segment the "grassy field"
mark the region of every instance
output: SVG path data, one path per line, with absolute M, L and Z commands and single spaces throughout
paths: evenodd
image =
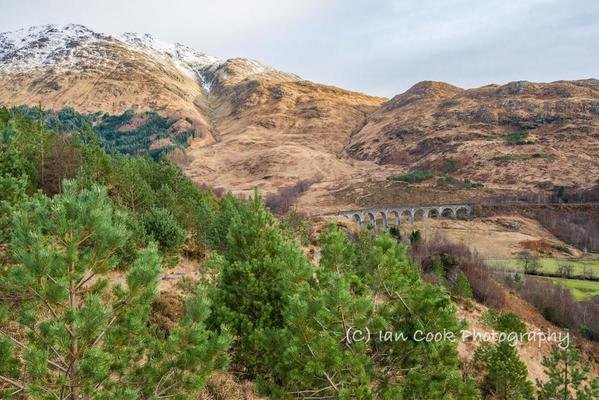
M 539 273 L 555 274 L 559 273 L 559 266 L 563 264 L 568 264 L 573 267 L 572 274 L 572 278 L 543 277 L 543 279 L 549 279 L 556 284 L 569 288 L 574 297 L 578 300 L 584 300 L 595 296 L 599 296 L 599 281 L 594 281 L 575 279 L 584 275 L 586 269 L 591 268 L 594 277 L 599 277 L 599 260 L 593 259 L 577 260 L 567 259 L 541 258 L 539 261 L 541 266 Z M 522 261 L 516 258 L 510 258 L 508 259 L 487 259 L 486 262 L 493 269 L 506 271 L 523 273 L 523 265 Z
M 576 260 L 566 259 L 542 258 L 540 260 L 541 267 L 539 272 L 552 273 L 559 273 L 559 266 L 563 264 L 568 264 L 573 267 L 572 276 L 575 277 L 580 277 L 584 276 L 585 268 L 591 268 L 594 277 L 599 277 L 599 260 Z M 523 272 L 522 261 L 516 258 L 510 258 L 508 259 L 488 259 L 487 264 L 494 268 L 501 269 L 505 269 L 509 271 L 516 271 Z
M 573 296 L 578 300 L 584 300 L 590 298 L 594 296 L 599 296 L 599 281 L 589 281 L 573 279 L 557 278 L 543 278 L 545 279 L 549 279 L 556 284 L 569 288 Z

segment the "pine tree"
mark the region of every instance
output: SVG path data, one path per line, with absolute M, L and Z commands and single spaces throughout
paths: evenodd
M 403 333 L 405 337 L 416 339 L 416 332 L 451 332 L 458 338 L 464 324 L 455 317 L 456 308 L 443 289 L 423 282 L 417 268 L 411 264 L 406 254 L 406 248 L 386 234 L 376 238 L 366 257 L 364 264 L 360 266 L 365 282 L 373 293 L 376 305 L 373 329 L 399 333 Z M 397 340 L 386 342 L 374 342 L 371 353 L 382 376 L 378 378 L 382 383 L 380 390 L 381 396 L 389 398 L 453 398 L 466 399 L 477 398 L 478 394 L 471 382 L 464 382 L 459 366 L 458 356 L 455 342 L 448 340 L 420 341 L 412 340 Z
M 148 325 L 149 313 L 156 293 L 160 270 L 160 260 L 155 247 L 144 248 L 126 272 L 124 286 L 110 283 L 109 275 L 118 263 L 115 255 L 130 235 L 123 222 L 123 214 L 114 209 L 103 189 L 78 190 L 76 183 L 65 183 L 64 193 L 51 199 L 39 195 L 15 211 L 9 251 L 13 265 L 0 275 L 0 288 L 12 304 L 2 307 L 0 326 L 0 379 L 11 388 L 2 392 L 2 398 L 22 396 L 32 399 L 75 399 L 92 397 L 96 399 L 152 399 L 164 397 L 186 398 L 200 389 L 212 370 L 223 367 L 230 338 L 226 333 L 220 336 L 208 330 L 204 326 L 210 307 L 200 293 L 187 301 L 186 318 L 165 338 L 153 327 Z
M 115 177 L 111 177 L 112 184 L 111 197 L 137 215 L 141 216 L 151 208 L 155 203 L 155 194 L 150 184 L 147 180 L 146 164 L 152 161 L 141 158 L 135 158 L 129 159 L 123 155 L 115 159 Z
M 352 342 L 348 337 L 349 330 L 353 327 L 363 328 L 368 324 L 373 306 L 373 301 L 368 292 L 356 293 L 356 284 L 358 280 L 353 271 L 355 258 L 354 249 L 343 233 L 330 228 L 321 238 L 322 246 L 322 254 L 319 266 L 315 271 L 315 280 L 311 285 L 306 282 L 292 297 L 290 303 L 285 311 L 285 328 L 278 333 L 283 344 L 282 353 L 276 360 L 274 381 L 280 384 L 270 386 L 271 394 L 279 398 L 326 397 L 345 399 L 369 399 L 375 397 L 373 362 L 367 353 L 368 347 L 367 343 L 359 341 Z
M 186 239 L 186 231 L 181 227 L 168 209 L 160 208 L 152 208 L 149 212 L 144 215 L 142 222 L 147 234 L 157 242 L 161 251 L 166 254 L 173 255 L 178 254 Z
M 452 295 L 461 298 L 469 299 L 473 297 L 472 289 L 468 280 L 463 272 L 460 270 L 451 287 L 451 291 L 450 289 Z
M 401 234 L 400 230 L 398 226 L 391 226 L 389 229 L 389 234 L 393 237 L 398 241 L 402 240 L 401 239 Z
M 536 381 L 539 391 L 538 399 L 542 400 L 550 400 L 554 399 L 567 400 L 590 400 L 599 398 L 599 378 L 595 377 L 591 379 L 589 375 L 591 369 L 588 363 L 581 365 L 581 352 L 578 350 L 573 342 L 566 349 L 562 349 L 555 346 L 552 349 L 551 355 L 543 357 L 542 363 L 549 378 L 547 382 Z
M 14 121 L 9 121 L 8 126 L 0 132 L 0 242 L 6 239 L 6 233 L 10 227 L 10 215 L 11 207 L 24 200 L 27 192 L 30 188 L 30 180 L 27 173 L 26 161 L 14 144 L 21 132 L 16 128 Z
M 285 312 L 285 328 L 282 332 L 283 353 L 277 361 L 275 381 L 281 386 L 275 397 L 294 396 L 318 396 L 345 399 L 369 399 L 373 398 L 394 399 L 430 398 L 469 399 L 478 398 L 478 393 L 471 382 L 465 383 L 459 370 L 455 342 L 418 342 L 413 338 L 417 329 L 439 331 L 446 329 L 457 334 L 462 325 L 455 319 L 455 309 L 444 292 L 423 282 L 418 272 L 408 261 L 404 247 L 386 233 L 380 239 L 366 234 L 355 246 L 342 232 L 331 226 L 322 237 L 322 256 L 313 281 L 304 284 L 292 298 Z M 379 340 L 379 332 L 403 333 L 407 339 L 386 341 Z M 364 337 L 369 330 L 373 336 L 370 341 L 356 339 L 351 333 L 360 330 L 358 338 Z
M 277 332 L 284 326 L 284 311 L 292 295 L 300 283 L 310 279 L 310 265 L 301 248 L 295 243 L 284 240 L 280 233 L 273 217 L 266 209 L 261 196 L 256 190 L 255 196 L 248 202 L 240 206 L 237 213 L 232 213 L 222 257 L 212 258 L 211 262 L 220 273 L 215 293 L 215 309 L 213 322 L 216 326 L 225 325 L 231 328 L 237 339 L 233 348 L 234 361 L 245 367 L 249 376 L 267 380 L 272 373 L 272 361 L 279 349 L 275 341 L 278 336 Z
M 420 230 L 413 230 L 409 236 L 410 242 L 412 245 L 413 246 L 418 246 L 422 241 L 422 236 Z
M 487 392 L 491 393 L 499 399 L 506 400 L 518 399 L 519 400 L 532 400 L 534 395 L 534 388 L 531 382 L 527 379 L 528 371 L 526 366 L 520 359 L 517 351 L 510 341 L 505 340 L 495 345 L 484 343 L 475 351 L 475 360 L 483 364 L 486 371 L 484 386 Z
M 438 285 L 446 287 L 448 286 L 448 282 L 447 278 L 449 265 L 444 262 L 448 259 L 443 253 L 443 255 L 437 254 L 432 255 L 432 273 L 435 278 Z
M 14 144 L 21 132 L 16 128 L 14 121 L 10 121 L 8 125 L 4 130 L 0 131 L 0 201 L 4 201 L 11 204 L 15 204 L 22 199 L 29 182 L 26 165 L 26 161 Z

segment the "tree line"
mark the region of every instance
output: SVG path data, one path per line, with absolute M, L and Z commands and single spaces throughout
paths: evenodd
M 95 132 L 85 129 L 64 134 L 42 119 L 14 109 L 0 109 L 0 389 L 1 398 L 58 399 L 193 399 L 215 371 L 228 369 L 255 381 L 260 393 L 274 398 L 403 399 L 423 398 L 480 399 L 480 385 L 462 371 L 455 342 L 420 342 L 412 339 L 417 330 L 460 332 L 465 323 L 457 318 L 452 293 L 468 294 L 464 275 L 448 279 L 450 286 L 423 280 L 420 265 L 410 259 L 406 245 L 387 233 L 377 237 L 366 229 L 354 238 L 332 225 L 320 236 L 321 258 L 315 266 L 306 256 L 291 222 L 273 217 L 258 192 L 246 201 L 227 194 L 218 199 L 211 191 L 197 187 L 172 162 L 105 152 Z M 196 259 L 211 278 L 201 281 L 185 294 L 183 316 L 167 330 L 151 321 L 150 315 L 163 271 L 184 257 Z M 346 333 L 350 327 L 402 333 L 412 340 L 384 342 L 357 342 L 348 340 Z M 529 385 L 519 380 L 517 392 L 502 389 L 513 375 L 500 374 L 490 380 L 506 399 L 514 393 L 530 398 Z M 511 353 L 481 361 L 501 372 L 501 363 L 515 358 Z M 583 373 L 577 388 L 584 396 L 593 390 Z M 514 364 L 517 376 L 522 377 L 522 364 Z M 445 271 L 438 260 L 432 270 Z M 559 381 L 554 390 L 564 390 Z

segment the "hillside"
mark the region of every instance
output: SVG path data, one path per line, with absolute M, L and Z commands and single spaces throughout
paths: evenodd
M 170 398 L 230 399 L 266 397 L 276 399 L 489 399 L 534 398 L 534 379 L 547 383 L 536 388 L 539 398 L 558 398 L 558 378 L 590 360 L 588 385 L 575 384 L 591 398 L 597 398 L 597 342 L 599 335 L 598 231 L 599 80 L 544 83 L 517 82 L 466 90 L 441 82 L 422 82 L 390 100 L 307 81 L 249 59 L 217 59 L 180 44 L 167 44 L 145 34 L 104 35 L 79 25 L 49 25 L 0 34 L 0 300 L 0 398 L 145 399 Z M 326 211 L 354 208 L 474 202 L 469 216 L 419 218 L 383 230 L 374 215 L 368 226 Z M 445 334 L 459 335 L 468 327 L 487 333 L 524 333 L 532 330 L 571 331 L 582 351 L 553 353 L 549 343 L 485 343 L 476 339 L 448 339 Z M 565 370 L 550 373 L 543 356 L 569 357 Z M 436 338 L 417 339 L 424 332 Z
M 58 110 L 69 106 L 82 113 L 102 112 L 121 114 L 130 109 L 136 112 L 155 111 L 183 126 L 182 130 L 194 129 L 197 137 L 188 153 L 186 172 L 199 182 L 226 187 L 232 190 L 252 190 L 256 184 L 269 190 L 296 180 L 332 172 L 343 173 L 351 169 L 338 155 L 352 133 L 360 129 L 368 113 L 380 105 L 385 100 L 302 80 L 295 75 L 277 71 L 256 61 L 244 59 L 221 60 L 198 52 L 183 45 L 164 43 L 148 35 L 126 34 L 118 36 L 99 34 L 79 25 L 49 25 L 0 34 L 0 104 L 7 106 L 29 105 Z
M 217 59 L 180 44 L 168 44 L 145 34 L 108 35 L 97 33 L 79 25 L 49 25 L 0 34 L 0 104 L 7 106 L 36 105 L 55 110 L 71 107 L 82 113 L 156 112 L 168 119 L 174 133 L 194 132 L 185 153 L 172 156 L 195 182 L 248 195 L 256 186 L 269 193 L 307 179 L 315 182 L 299 200 L 299 207 L 309 212 L 402 202 L 474 201 L 494 195 L 554 190 L 558 187 L 587 188 L 597 184 L 599 143 L 599 81 L 594 79 L 545 83 L 517 82 L 465 90 L 442 82 L 421 82 L 389 100 L 306 81 L 293 74 L 278 71 L 251 59 Z M 387 179 L 423 170 L 431 177 L 416 184 Z M 170 146 L 173 138 L 149 134 L 152 149 Z
M 420 82 L 404 93 L 396 96 L 368 117 L 368 122 L 350 141 L 346 149 L 349 156 L 365 160 L 375 160 L 378 164 L 402 166 L 412 170 L 430 170 L 482 182 L 488 186 L 524 190 L 551 189 L 554 185 L 588 187 L 596 184 L 599 168 L 596 155 L 599 151 L 599 81 L 591 79 L 578 81 L 545 83 L 515 82 L 504 85 L 492 85 L 466 90 L 440 82 Z

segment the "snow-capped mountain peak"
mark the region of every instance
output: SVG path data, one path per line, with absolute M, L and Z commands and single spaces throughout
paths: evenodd
M 142 51 L 154 56 L 166 56 L 185 67 L 193 69 L 207 67 L 216 64 L 221 64 L 225 61 L 199 52 L 187 46 L 177 43 L 172 44 L 155 38 L 149 34 L 125 33 L 115 37 L 121 40 L 137 50 Z
M 0 70 L 23 71 L 43 68 L 59 63 L 70 64 L 75 60 L 71 57 L 77 47 L 94 43 L 100 40 L 109 40 L 108 36 L 96 33 L 81 25 L 70 24 L 68 25 L 42 25 L 0 34 Z
M 21 29 L 10 32 L 0 33 L 0 72 L 9 73 L 22 73 L 38 70 L 52 69 L 58 71 L 75 71 L 110 64 L 110 46 L 121 46 L 131 51 L 141 53 L 158 62 L 172 64 L 183 74 L 198 81 L 207 91 L 221 68 L 226 65 L 227 61 L 202 53 L 182 44 L 165 42 L 155 38 L 149 34 L 125 33 L 120 35 L 110 35 L 95 32 L 85 26 L 76 24 L 59 25 L 51 24 Z M 254 60 L 236 60 L 244 65 L 237 77 L 243 78 L 255 74 L 276 71 Z

